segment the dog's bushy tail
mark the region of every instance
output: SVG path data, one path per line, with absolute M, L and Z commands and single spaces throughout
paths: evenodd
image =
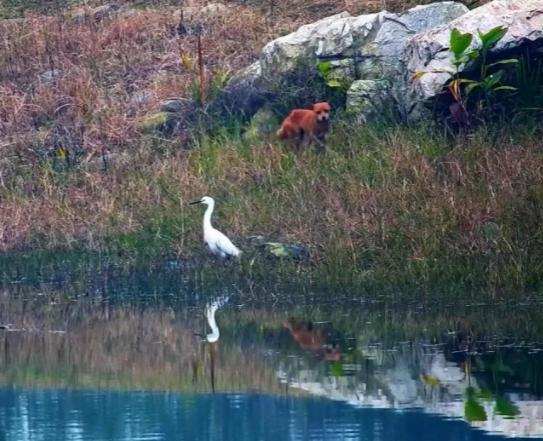
M 285 121 L 277 131 L 276 133 L 278 138 L 283 140 L 292 137 L 295 131 L 295 127 L 293 127 L 293 125 L 287 121 Z

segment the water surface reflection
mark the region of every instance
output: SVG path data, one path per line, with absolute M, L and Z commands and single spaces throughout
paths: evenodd
M 543 364 L 541 310 L 539 305 L 440 307 L 399 306 L 385 303 L 363 303 L 355 294 L 350 302 L 330 304 L 322 301 L 305 304 L 256 302 L 236 290 L 183 297 L 167 284 L 168 295 L 155 295 L 151 302 L 145 283 L 130 301 L 120 301 L 106 288 L 97 295 L 73 296 L 73 285 L 17 287 L 17 292 L 6 288 L 0 296 L 0 386 L 0 439 L 170 439 L 170 433 L 183 434 L 171 439 L 406 439 L 479 439 L 486 433 L 515 437 L 543 437 Z M 218 437 L 225 420 L 233 432 L 223 438 Z M 265 434 L 280 427 L 285 429 L 272 438 Z
M 106 441 L 143 441 L 156 440 L 225 441 L 348 440 L 379 441 L 452 441 L 461 440 L 472 441 L 488 439 L 484 432 L 474 431 L 460 421 L 445 420 L 422 413 L 367 409 L 356 409 L 341 402 L 303 398 L 292 398 L 253 394 L 190 395 L 177 393 L 61 391 L 56 390 L 36 391 L 21 391 L 10 389 L 0 389 L 0 439 L 7 441 L 65 440 Z

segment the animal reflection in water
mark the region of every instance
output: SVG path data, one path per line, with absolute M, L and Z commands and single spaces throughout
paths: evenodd
M 215 362 L 218 355 L 217 350 L 217 343 L 220 337 L 220 333 L 215 316 L 216 312 L 228 302 L 230 296 L 221 296 L 207 303 L 205 307 L 204 314 L 211 332 L 204 334 L 194 334 L 201 337 L 204 343 L 212 343 L 209 345 L 210 367 L 210 379 L 212 391 L 215 392 Z M 197 381 L 197 368 L 198 360 L 195 360 L 194 367 L 193 381 Z
M 306 321 L 291 319 L 284 321 L 283 325 L 290 333 L 292 337 L 297 343 L 301 349 L 311 351 L 317 358 L 329 361 L 339 361 L 341 358 L 341 352 L 338 345 L 331 343 L 333 331 L 330 326 L 315 327 L 315 324 L 311 321 Z

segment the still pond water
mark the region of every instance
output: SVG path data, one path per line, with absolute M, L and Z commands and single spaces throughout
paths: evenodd
M 70 272 L 67 268 L 44 271 L 34 268 L 3 271 L 0 294 L 0 441 L 47 440 L 400 440 L 459 440 L 543 438 L 543 306 L 533 299 L 492 306 L 454 297 L 437 305 L 426 297 L 407 303 L 359 292 L 356 288 L 316 292 L 287 286 L 229 283 L 225 286 L 188 275 L 181 266 L 169 264 L 135 272 L 113 267 Z

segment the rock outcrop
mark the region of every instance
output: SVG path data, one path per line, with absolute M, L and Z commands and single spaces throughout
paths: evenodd
M 341 13 L 302 27 L 295 32 L 272 41 L 264 47 L 257 62 L 238 74 L 228 85 L 221 99 L 223 108 L 238 111 L 250 116 L 268 101 L 277 98 L 277 89 L 281 89 L 281 81 L 288 81 L 289 76 L 301 71 L 304 77 L 317 76 L 319 62 L 330 62 L 332 76 L 353 85 L 347 93 L 347 110 L 358 115 L 361 122 L 379 116 L 380 110 L 392 111 L 407 120 L 419 120 L 427 114 L 431 104 L 450 78 L 447 74 L 432 73 L 414 81 L 413 74 L 417 72 L 451 68 L 448 46 L 450 31 L 453 27 L 476 34 L 478 30 L 485 31 L 500 24 L 509 28 L 506 37 L 493 49 L 494 53 L 518 49 L 528 42 L 543 44 L 543 0 L 495 0 L 469 12 L 464 4 L 448 1 L 415 7 L 401 14 L 383 12 L 352 17 L 347 13 Z
M 311 69 L 310 74 L 316 75 L 318 62 L 326 61 L 331 63 L 332 75 L 351 82 L 358 80 L 376 80 L 376 86 L 380 89 L 374 93 L 382 94 L 382 80 L 396 79 L 405 72 L 405 61 L 403 57 L 409 38 L 420 32 L 447 23 L 469 11 L 464 5 L 450 1 L 415 7 L 402 14 L 393 14 L 386 11 L 354 17 L 344 12 L 301 27 L 295 32 L 272 41 L 263 48 L 258 61 L 236 77 L 226 89 L 227 101 L 245 113 L 253 113 L 273 94 L 274 86 L 277 82 L 301 69 Z M 393 91 L 389 92 L 390 97 L 405 94 L 406 88 L 398 87 Z

